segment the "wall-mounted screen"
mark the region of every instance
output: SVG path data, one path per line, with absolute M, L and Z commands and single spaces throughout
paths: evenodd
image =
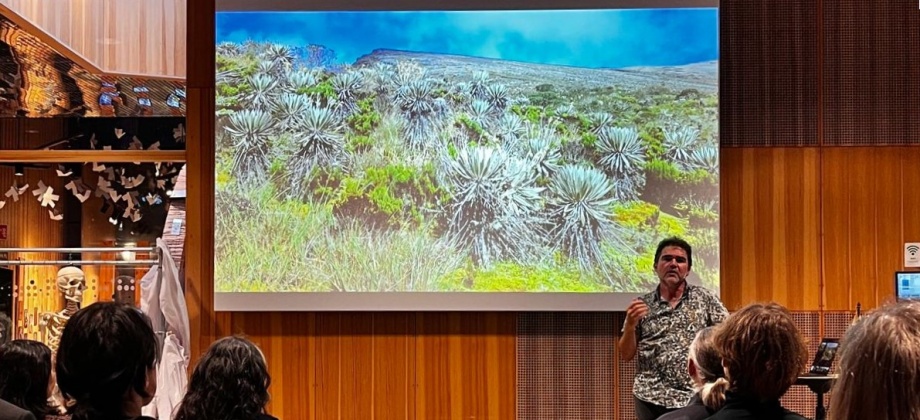
M 896 281 L 896 300 L 916 300 L 920 299 L 920 272 L 914 272 L 900 271 L 895 273 Z
M 367 11 L 224 11 L 217 13 L 216 82 L 215 289 L 217 310 L 623 310 L 631 297 L 654 288 L 653 256 L 659 239 L 680 236 L 694 245 L 692 282 L 719 289 L 718 9 L 702 7 L 569 10 Z

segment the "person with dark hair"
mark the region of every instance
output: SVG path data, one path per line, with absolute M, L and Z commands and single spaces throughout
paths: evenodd
M 633 387 L 636 414 L 639 420 L 653 420 L 666 413 L 688 405 L 694 393 L 694 383 L 687 371 L 688 350 L 698 331 L 721 322 L 729 314 L 718 297 L 704 287 L 688 284 L 687 279 L 692 267 L 692 249 L 687 241 L 673 237 L 661 241 L 656 249 L 654 267 L 659 283 L 654 291 L 634 300 L 628 307 L 618 346 L 620 357 L 627 362 L 638 355 L 637 370 Z
M 724 407 L 709 418 L 713 420 L 755 420 L 759 419 L 782 420 L 805 420 L 805 418 L 782 407 L 779 400 L 795 382 L 807 363 L 807 348 L 804 340 L 787 309 L 775 303 L 763 304 L 750 304 L 728 317 L 726 321 L 718 327 L 714 339 L 715 345 L 722 357 L 722 364 L 729 384 Z
M 278 420 L 264 412 L 269 399 L 268 389 L 271 381 L 264 356 L 259 348 L 253 342 L 241 337 L 231 336 L 216 341 L 201 358 L 190 378 L 187 392 L 173 420 Z
M 149 319 L 136 308 L 116 302 L 98 302 L 80 310 L 68 321 L 61 337 L 56 360 L 57 381 L 63 396 L 73 403 L 69 410 L 73 420 L 109 420 L 152 419 L 141 415 L 141 408 L 150 402 L 156 390 L 156 363 L 158 358 L 157 341 Z
M 694 382 L 696 392 L 687 406 L 659 417 L 658 420 L 701 420 L 706 419 L 721 408 L 724 403 L 728 383 L 724 377 L 724 372 L 721 362 L 721 356 L 715 347 L 713 338 L 715 327 L 707 327 L 699 331 L 689 350 L 688 372 Z
M 0 312 L 0 344 L 9 343 L 12 339 L 13 334 L 12 327 L 12 320 L 4 313 Z
M 43 419 L 55 416 L 58 412 L 48 404 L 51 391 L 52 365 L 51 349 L 41 342 L 29 340 L 15 340 L 0 346 L 0 398 L 32 413 L 36 419 Z
M 844 336 L 840 348 L 839 375 L 830 398 L 830 412 L 835 420 L 885 419 L 890 420 L 914 420 L 920 418 L 920 400 L 917 396 L 920 391 L 920 301 L 904 301 L 880 308 L 851 326 Z

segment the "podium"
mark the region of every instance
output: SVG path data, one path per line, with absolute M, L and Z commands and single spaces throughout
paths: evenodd
M 810 390 L 816 394 L 816 403 L 815 420 L 826 420 L 826 409 L 824 405 L 824 394 L 829 392 L 834 382 L 839 377 L 835 374 L 824 376 L 799 376 L 794 384 L 807 386 Z

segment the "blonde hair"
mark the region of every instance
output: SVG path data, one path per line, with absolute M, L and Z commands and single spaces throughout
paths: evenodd
M 920 391 L 920 302 L 907 302 L 884 307 L 864 318 L 848 330 L 841 345 L 840 356 L 839 378 L 832 393 L 830 407 L 835 419 L 846 420 L 877 418 L 891 420 L 912 420 L 920 418 L 920 400 L 916 399 Z
M 747 306 L 728 317 L 717 329 L 714 339 L 715 345 L 722 357 L 731 391 L 763 401 L 779 399 L 795 381 L 807 362 L 807 348 L 804 340 L 787 309 L 775 303 L 762 304 L 756 303 Z
M 705 406 L 714 410 L 720 409 L 725 402 L 725 393 L 728 387 L 728 383 L 725 379 L 720 355 L 714 344 L 714 327 L 706 327 L 698 332 L 694 340 L 689 347 L 689 358 L 696 368 L 698 377 L 704 384 L 698 391 Z

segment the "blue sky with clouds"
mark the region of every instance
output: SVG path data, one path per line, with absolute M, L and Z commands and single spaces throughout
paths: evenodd
M 217 14 L 217 42 L 242 42 L 249 40 L 295 45 L 321 44 L 336 51 L 338 61 L 348 64 L 378 48 L 473 56 L 535 63 L 597 68 L 615 68 L 635 66 L 679 65 L 718 59 L 718 12 L 716 8 L 696 9 L 651 9 L 536 11 L 318 12 L 221 12 Z

